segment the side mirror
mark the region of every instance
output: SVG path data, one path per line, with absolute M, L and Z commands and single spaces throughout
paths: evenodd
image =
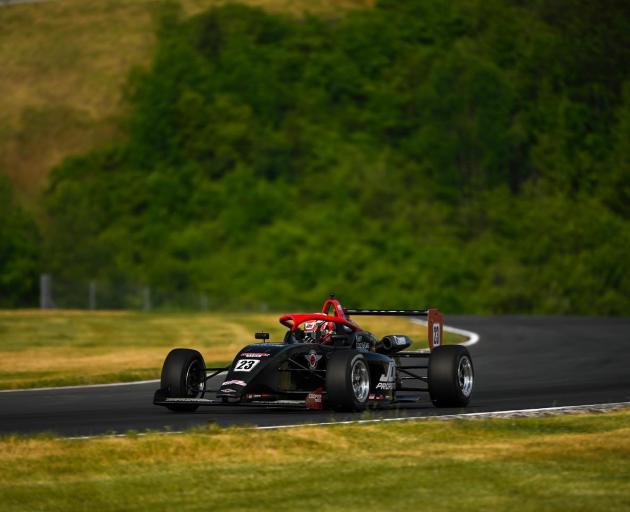
M 256 332 L 255 335 L 255 339 L 258 340 L 268 340 L 270 336 L 269 333 L 265 332 Z

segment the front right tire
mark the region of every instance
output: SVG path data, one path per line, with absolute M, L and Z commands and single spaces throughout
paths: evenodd
M 326 387 L 328 404 L 332 409 L 340 411 L 363 411 L 367 405 L 370 389 L 370 374 L 368 364 L 363 354 L 353 350 L 342 350 L 333 352 L 327 362 L 326 381 Z

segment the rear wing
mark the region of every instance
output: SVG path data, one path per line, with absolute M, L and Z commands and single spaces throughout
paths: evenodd
M 404 310 L 394 309 L 390 310 L 372 309 L 349 309 L 343 308 L 344 313 L 349 316 L 355 315 L 374 316 L 398 316 L 421 317 L 427 318 L 427 338 L 429 347 L 432 352 L 438 346 L 442 345 L 444 320 L 443 315 L 438 309 L 432 308 L 424 310 Z

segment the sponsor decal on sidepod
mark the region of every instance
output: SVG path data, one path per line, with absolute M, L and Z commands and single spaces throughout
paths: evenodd
M 394 364 L 390 363 L 388 367 L 387 373 L 382 374 L 376 387 L 376 389 L 385 390 L 395 390 L 395 368 Z
M 364 350 L 369 351 L 370 347 L 370 342 L 364 339 L 365 338 L 360 338 L 356 343 L 356 349 L 359 350 Z
M 305 358 L 307 359 L 309 366 L 310 369 L 312 370 L 316 369 L 317 365 L 319 361 L 322 357 L 322 355 L 315 352 L 316 351 L 312 349 L 307 353 L 309 354 L 305 354 Z

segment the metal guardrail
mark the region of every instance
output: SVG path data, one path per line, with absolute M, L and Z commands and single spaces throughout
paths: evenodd
M 0 7 L 13 5 L 26 4 L 43 3 L 53 1 L 51 0 L 0 0 Z

